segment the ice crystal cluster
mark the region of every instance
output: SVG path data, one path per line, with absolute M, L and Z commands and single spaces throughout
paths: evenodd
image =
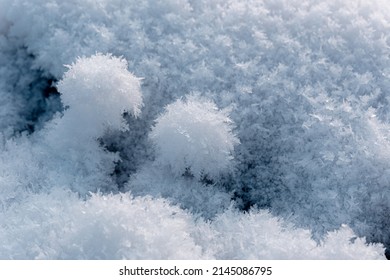
M 390 6 L 387 1 L 321 0 L 68 0 L 0 0 L 0 259 L 385 259 L 385 251 L 390 245 Z

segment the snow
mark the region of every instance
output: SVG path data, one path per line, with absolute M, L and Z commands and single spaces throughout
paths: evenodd
M 140 86 L 140 80 L 127 71 L 127 62 L 123 59 L 118 58 L 107 55 L 97 54 L 89 58 L 80 58 L 73 64 L 69 66 L 69 69 L 58 83 L 58 89 L 61 94 L 61 100 L 65 109 L 64 114 L 57 122 L 55 128 L 51 128 L 57 137 L 51 140 L 53 145 L 58 145 L 59 142 L 67 141 L 65 142 L 75 141 L 74 146 L 81 146 L 85 140 L 87 147 L 90 140 L 95 140 L 104 135 L 105 130 L 109 127 L 111 129 L 124 130 L 129 129 L 123 118 L 123 113 L 127 112 L 137 117 L 142 106 L 142 96 Z M 63 149 L 66 147 L 58 147 L 58 149 Z M 73 138 L 72 135 L 78 135 Z
M 240 142 L 232 132 L 232 122 L 226 112 L 219 111 L 215 104 L 211 101 L 207 100 L 201 100 L 195 95 L 191 95 L 184 101 L 180 99 L 172 104 L 167 105 L 163 114 L 157 118 L 156 123 L 151 132 L 151 137 L 156 146 L 158 155 L 157 162 L 161 165 L 167 165 L 171 170 L 174 176 L 182 176 L 185 172 L 199 180 L 206 175 L 212 178 L 216 178 L 222 173 L 228 171 L 233 156 L 234 146 Z
M 76 194 L 65 190 L 56 189 L 49 193 L 32 194 L 21 204 L 14 204 L 5 211 L 1 212 L 0 242 L 1 246 L 0 258 L 5 259 L 216 259 L 292 259 L 355 259 L 383 259 L 383 247 L 379 245 L 366 245 L 363 239 L 358 238 L 352 243 L 349 239 L 354 236 L 352 231 L 346 226 L 339 231 L 330 233 L 322 244 L 318 245 L 311 239 L 309 230 L 294 229 L 291 225 L 286 225 L 265 211 L 255 211 L 246 215 L 229 209 L 210 223 L 199 219 L 195 220 L 193 215 L 169 203 L 165 200 L 146 197 L 134 198 L 127 194 L 109 195 L 94 194 L 86 201 L 80 200 Z
M 390 248 L 390 115 L 388 95 L 390 88 L 390 5 L 385 1 L 291 0 L 160 0 L 85 0 L 81 1 L 37 0 L 0 0 L 0 259 L 143 259 L 249 259 L 254 258 L 285 259 L 384 259 L 384 247 Z

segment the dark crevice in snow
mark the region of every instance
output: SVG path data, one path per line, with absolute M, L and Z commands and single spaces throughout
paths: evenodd
M 62 110 L 58 92 L 54 86 L 56 79 L 45 71 L 37 68 L 34 64 L 37 57 L 28 51 L 28 47 L 20 44 L 17 40 L 7 38 L 4 42 L 6 42 L 7 48 L 0 54 L 0 76 L 5 81 L 3 85 L 0 85 L 0 94 L 3 90 L 9 93 L 10 97 L 7 104 L 1 104 L 10 108 L 10 114 L 5 116 L 1 121 L 4 125 L 8 125 L 12 127 L 13 134 L 16 135 L 23 132 L 32 133 L 43 126 L 45 122 L 52 118 L 55 112 Z
M 128 181 L 130 176 L 135 173 L 142 164 L 153 159 L 152 145 L 149 143 L 148 134 L 151 124 L 141 116 L 136 118 L 127 113 L 124 113 L 124 117 L 129 127 L 128 131 L 110 131 L 102 137 L 101 144 L 107 151 L 119 154 L 120 159 L 121 160 L 115 163 L 115 168 L 111 175 L 118 186 L 119 190 L 123 190 L 124 186 Z
M 29 111 L 26 118 L 26 127 L 23 129 L 32 134 L 36 130 L 41 128 L 46 122 L 52 118 L 55 113 L 62 110 L 62 107 L 58 92 L 55 86 L 56 80 L 51 77 L 45 77 L 41 75 L 37 75 L 37 77 L 34 81 L 30 83 L 27 90 L 30 93 L 27 97 L 26 103 L 29 104 Z

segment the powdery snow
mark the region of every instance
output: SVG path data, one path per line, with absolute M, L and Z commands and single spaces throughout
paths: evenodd
M 390 6 L 386 1 L 262 0 L 97 0 L 70 1 L 48 0 L 0 0 L 0 233 L 1 259 L 118 259 L 123 258 L 192 259 L 248 259 L 252 258 L 287 259 L 384 259 L 384 246 L 390 248 L 390 115 L 388 94 L 390 89 Z

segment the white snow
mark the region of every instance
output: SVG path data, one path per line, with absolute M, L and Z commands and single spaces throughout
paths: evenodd
M 384 246 L 390 248 L 390 101 L 390 5 L 387 1 L 289 0 L 93 0 L 0 0 L 0 259 L 50 259 L 191 258 L 244 259 L 248 258 L 315 259 L 384 259 Z

